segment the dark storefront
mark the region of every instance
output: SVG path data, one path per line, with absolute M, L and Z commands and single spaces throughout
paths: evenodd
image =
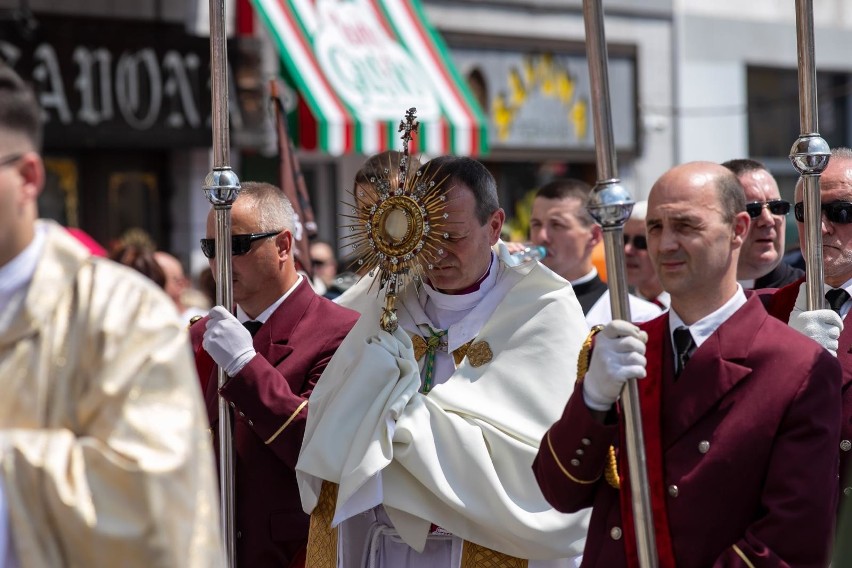
M 172 226 L 168 203 L 174 193 L 174 172 L 180 169 L 183 151 L 210 147 L 209 39 L 187 35 L 183 26 L 174 24 L 49 16 L 37 16 L 35 29 L 29 32 L 17 22 L 0 22 L 0 56 L 34 86 L 45 114 L 44 156 L 49 179 L 41 200 L 41 214 L 71 226 L 79 226 L 106 245 L 131 228 L 138 227 L 149 233 L 160 246 L 167 247 Z M 231 105 L 234 145 L 250 145 L 253 141 L 250 125 L 264 118 L 241 112 L 244 105 Z M 240 61 L 252 62 L 252 57 L 240 57 L 247 43 L 231 46 L 229 56 L 231 68 L 240 70 Z M 238 92 L 232 78 L 232 99 L 251 97 L 251 90 Z

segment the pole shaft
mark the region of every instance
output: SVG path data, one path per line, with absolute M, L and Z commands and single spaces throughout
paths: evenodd
M 819 179 L 828 162 L 830 151 L 828 145 L 818 134 L 817 90 L 813 25 L 813 0 L 795 0 L 796 20 L 799 100 L 800 108 L 800 136 L 793 145 L 790 157 L 794 166 L 800 174 L 803 193 L 804 221 L 803 245 L 806 264 L 806 297 L 808 310 L 823 309 L 825 305 L 823 282 L 824 283 L 821 206 Z
M 227 56 L 227 40 L 225 22 L 225 0 L 209 0 L 210 12 L 211 83 L 212 104 L 213 164 L 214 169 L 228 167 L 230 161 L 229 152 L 228 87 Z
M 633 202 L 620 186 L 617 176 L 617 162 L 613 139 L 608 76 L 608 62 L 601 0 L 583 0 L 583 6 L 591 89 L 596 151 L 598 182 L 596 188 L 599 217 L 591 206 L 590 211 L 599 221 L 603 228 L 606 266 L 613 318 L 630 321 L 623 243 L 623 225 L 632 210 Z M 637 384 L 635 378 L 627 382 L 621 396 L 624 412 L 626 438 L 625 442 L 630 478 L 631 497 L 639 563 L 642 568 L 657 568 L 658 560 L 647 470 L 645 449 Z
M 216 228 L 216 302 L 230 311 L 234 309 L 232 286 L 231 208 L 238 195 L 240 187 L 238 178 L 231 172 L 229 150 L 230 145 L 229 134 L 227 43 L 225 21 L 225 0 L 209 0 L 210 21 L 212 145 L 213 169 L 206 179 L 204 189 L 207 197 L 214 209 Z M 232 415 L 227 401 L 220 397 L 218 403 L 218 414 L 220 493 L 221 518 L 227 567 L 236 568 L 235 523 L 235 472 Z M 217 384 L 220 389 L 229 378 L 220 366 L 217 377 Z
M 813 29 L 813 11 L 812 0 L 796 0 L 795 7 L 796 13 L 797 46 L 798 68 L 798 81 L 800 108 L 801 133 L 818 133 L 817 95 L 816 82 L 815 55 Z

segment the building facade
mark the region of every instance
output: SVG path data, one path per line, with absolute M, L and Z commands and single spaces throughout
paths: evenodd
M 279 182 L 278 152 L 269 98 L 269 79 L 280 80 L 289 128 L 316 215 L 319 238 L 340 243 L 340 213 L 355 172 L 371 152 L 399 146 L 395 126 L 408 106 L 418 106 L 425 125 L 416 152 L 425 159 L 444 152 L 477 155 L 495 175 L 509 218 L 521 218 L 514 237 L 523 239 L 523 213 L 530 191 L 555 177 L 572 176 L 594 183 L 596 175 L 582 0 L 411 0 L 283 2 L 232 0 L 226 3 L 230 41 L 232 166 L 241 178 Z M 207 265 L 197 246 L 209 207 L 201 188 L 210 166 L 210 140 L 207 5 L 206 0 L 70 0 L 65 2 L 0 0 L 0 56 L 35 84 L 45 113 L 45 154 L 50 179 L 42 201 L 42 213 L 85 230 L 106 246 L 130 227 L 145 228 L 160 247 L 178 254 L 193 275 Z M 676 163 L 699 159 L 718 161 L 747 156 L 763 160 L 778 177 L 784 196 L 791 198 L 796 176 L 785 156 L 799 132 L 794 6 L 774 0 L 704 2 L 700 0 L 604 0 L 614 130 L 620 178 L 637 199 L 644 199 L 657 176 Z M 832 145 L 849 145 L 852 128 L 849 89 L 852 62 L 846 54 L 852 41 L 852 7 L 842 0 L 825 0 L 814 3 L 821 135 Z

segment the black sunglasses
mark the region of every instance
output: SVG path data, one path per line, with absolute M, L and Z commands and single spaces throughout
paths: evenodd
M 637 235 L 632 237 L 626 234 L 623 235 L 624 241 L 624 245 L 626 246 L 632 242 L 633 247 L 638 250 L 647 250 L 647 240 L 645 236 L 641 235 Z
M 760 216 L 764 207 L 769 210 L 772 215 L 780 216 L 784 216 L 788 214 L 790 210 L 791 204 L 785 200 L 779 199 L 764 201 L 755 201 L 746 204 L 746 210 L 751 218 L 756 218 Z
M 283 231 L 275 231 L 259 233 L 232 235 L 231 242 L 232 256 L 238 256 L 243 255 L 249 252 L 254 241 L 275 236 Z M 201 249 L 206 258 L 211 259 L 215 258 L 215 239 L 209 238 L 205 238 L 201 240 Z
M 822 203 L 821 208 L 822 212 L 831 223 L 840 224 L 848 224 L 852 223 L 852 202 L 842 201 L 827 203 Z M 798 222 L 804 222 L 804 205 L 802 201 L 795 204 L 794 215 Z

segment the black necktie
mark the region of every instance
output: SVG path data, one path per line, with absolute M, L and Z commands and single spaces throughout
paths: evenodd
M 695 345 L 692 335 L 687 327 L 678 327 L 673 332 L 673 337 L 676 354 L 676 359 L 675 378 L 679 377 L 690 357 Z
M 261 322 L 252 320 L 250 321 L 243 322 L 243 326 L 248 330 L 253 338 L 257 332 L 263 324 Z
M 833 288 L 825 293 L 825 296 L 831 309 L 840 315 L 840 309 L 850 298 L 850 294 L 844 289 Z

